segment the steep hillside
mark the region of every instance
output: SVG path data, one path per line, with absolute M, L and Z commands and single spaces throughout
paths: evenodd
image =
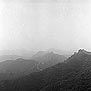
M 71 68 L 72 69 L 68 72 L 72 72 L 63 77 L 64 79 L 57 81 L 54 83 L 50 83 L 50 84 L 46 86 L 42 89 L 39 91 L 90 91 L 91 89 L 91 53 L 84 50 L 79 50 L 78 53 L 76 53 L 73 55 L 67 60 L 66 59 L 66 64 L 70 66 Z M 66 76 L 66 80 L 64 77 Z M 73 72 L 70 71 L 73 70 Z
M 11 80 L 4 80 L 0 82 L 0 90 L 3 91 L 8 91 L 6 90 L 13 91 L 89 91 L 87 90 L 91 91 L 88 89 L 91 89 L 91 53 L 88 52 L 84 50 L 79 50 L 79 51 L 66 60 L 65 62 L 59 63 L 42 71 L 33 73 L 29 75 L 19 78 Z

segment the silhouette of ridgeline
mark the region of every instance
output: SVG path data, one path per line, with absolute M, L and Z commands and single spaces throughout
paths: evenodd
M 70 57 L 66 60 L 66 64 L 65 62 L 59 63 L 53 66 L 43 70 L 39 72 L 32 73 L 23 77 L 5 81 L 6 80 L 1 81 L 0 84 L 0 91 L 91 91 L 91 53 L 84 50 L 85 49 L 81 49 L 76 53 L 75 53 Z M 2 88 L 2 84 L 3 82 L 3 86 Z
M 78 54 L 82 54 L 91 55 L 91 52 L 89 52 L 83 49 L 80 49 L 78 52 Z

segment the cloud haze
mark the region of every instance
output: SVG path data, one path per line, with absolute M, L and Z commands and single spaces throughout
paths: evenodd
M 89 50 L 91 50 L 91 26 L 91 2 L 88 0 L 46 0 L 48 1 L 44 0 L 1 0 L 0 3 L 0 50 L 11 49 L 40 49 L 57 48 L 65 50 L 72 50 L 80 48 L 85 48 Z

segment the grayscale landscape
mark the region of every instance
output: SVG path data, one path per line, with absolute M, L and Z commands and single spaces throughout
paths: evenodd
M 89 0 L 0 0 L 0 91 L 91 91 L 91 1 Z

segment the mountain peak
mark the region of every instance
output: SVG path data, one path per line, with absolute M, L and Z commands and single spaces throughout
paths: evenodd
M 86 50 L 82 49 L 81 49 L 77 51 L 79 52 L 77 53 L 83 53 L 88 52 Z
M 51 55 L 56 54 L 52 51 L 50 52 L 46 55 L 50 55 L 51 53 Z
M 83 49 L 80 49 L 78 52 L 78 54 L 82 54 L 91 55 L 91 52 L 89 52 Z

